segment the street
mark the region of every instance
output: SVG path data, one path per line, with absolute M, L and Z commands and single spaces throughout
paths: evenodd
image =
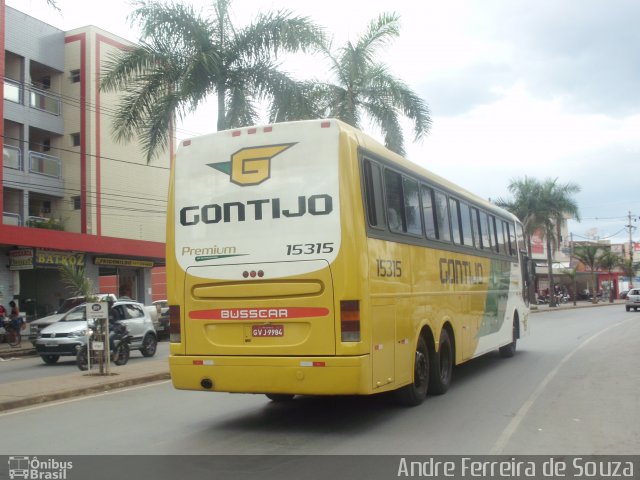
M 66 374 L 72 372 L 77 372 L 76 359 L 74 356 L 62 356 L 55 365 L 46 365 L 38 355 L 19 357 L 13 357 L 9 354 L 5 355 L 8 360 L 0 361 L 0 389 L 3 384 L 23 380 L 47 377 Z M 159 341 L 157 351 L 154 357 L 145 358 L 138 350 L 132 350 L 129 362 L 152 361 L 150 360 L 168 356 L 169 349 L 169 345 L 168 341 Z M 25 339 L 23 343 L 28 342 Z
M 606 306 L 597 308 L 569 309 L 530 315 L 531 335 L 519 342 L 515 358 L 503 359 L 495 352 L 456 368 L 452 387 L 446 395 L 429 397 L 423 405 L 413 408 L 398 408 L 388 396 L 361 397 L 297 398 L 291 403 L 274 404 L 262 396 L 175 391 L 168 381 L 0 414 L 0 451 L 58 455 L 77 454 L 227 454 L 364 454 L 369 455 L 508 454 L 636 454 L 640 449 L 640 414 L 637 407 L 640 394 L 640 357 L 636 352 L 640 341 L 640 314 L 624 312 L 624 306 Z M 32 369 L 55 372 L 55 368 L 32 365 Z M 1 365 L 0 378 L 6 374 L 6 365 Z

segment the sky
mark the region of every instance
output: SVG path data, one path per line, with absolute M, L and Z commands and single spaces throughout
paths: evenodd
M 400 36 L 380 54 L 379 61 L 387 65 L 391 73 L 409 85 L 429 106 L 433 124 L 430 132 L 421 142 L 413 143 L 410 123 L 405 131 L 407 158 L 486 199 L 510 199 L 509 182 L 529 176 L 541 180 L 550 178 L 578 184 L 582 190 L 575 196 L 582 221 L 569 220 L 569 230 L 575 240 L 600 239 L 620 243 L 629 242 L 629 214 L 633 225 L 640 226 L 640 35 L 640 2 L 636 0 L 368 0 L 234 0 L 232 4 L 233 19 L 237 26 L 247 25 L 257 14 L 283 9 L 308 18 L 325 28 L 336 49 L 364 32 L 368 23 L 382 13 L 395 11 L 401 18 Z M 128 0 L 56 0 L 61 12 L 54 11 L 45 0 L 6 0 L 6 4 L 65 31 L 92 24 L 134 42 L 138 39 L 137 26 L 127 20 L 132 8 Z M 213 101 L 185 119 L 177 135 L 187 137 L 215 131 L 215 110 Z M 297 58 L 283 61 L 283 69 L 299 78 L 327 79 L 322 57 L 304 61 Z M 203 16 L 211 15 L 211 0 L 182 0 L 202 10 Z M 632 229 L 633 241 L 640 241 L 640 230 Z M 379 131 L 366 130 L 379 139 Z

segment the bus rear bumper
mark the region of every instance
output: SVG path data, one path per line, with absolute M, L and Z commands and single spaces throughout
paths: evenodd
M 346 357 L 244 357 L 181 356 L 171 355 L 169 359 L 170 371 L 173 385 L 176 389 L 244 393 L 272 393 L 314 395 L 352 395 L 372 393 L 369 355 Z

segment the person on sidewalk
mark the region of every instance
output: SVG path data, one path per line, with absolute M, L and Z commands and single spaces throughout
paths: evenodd
M 18 331 L 21 329 L 22 319 L 20 316 L 20 312 L 16 302 L 12 300 L 9 304 L 10 308 L 9 318 L 13 327 Z

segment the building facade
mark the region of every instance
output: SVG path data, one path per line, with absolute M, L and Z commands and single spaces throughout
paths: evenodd
M 0 0 L 1 29 L 2 107 L 1 140 L 3 144 L 2 167 L 0 171 L 0 206 L 3 213 L 0 228 L 0 302 L 5 305 L 15 298 L 27 315 L 39 317 L 51 313 L 69 293 L 61 282 L 59 266 L 64 263 L 82 266 L 98 292 L 126 296 L 145 303 L 163 297 L 166 199 L 173 144 L 166 153 L 148 163 L 136 141 L 121 143 L 114 140 L 112 125 L 119 94 L 100 90 L 101 75 L 112 56 L 132 44 L 93 25 L 65 32 L 9 7 Z

